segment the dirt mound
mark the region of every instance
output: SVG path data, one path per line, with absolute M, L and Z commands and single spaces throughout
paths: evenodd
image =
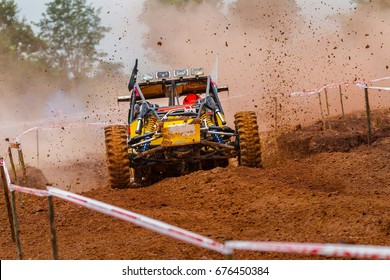
M 315 150 L 295 154 L 304 156 L 284 160 L 282 164 L 259 169 L 236 166 L 232 164 L 225 168 L 218 168 L 207 171 L 200 171 L 178 178 L 169 178 L 145 188 L 117 190 L 109 188 L 106 180 L 102 180 L 96 189 L 82 192 L 83 195 L 139 213 L 203 235 L 221 242 L 234 239 L 245 240 L 366 244 L 390 246 L 390 215 L 388 198 L 390 194 L 390 137 L 382 137 L 370 145 L 363 144 L 343 152 L 328 149 L 326 153 L 315 153 L 322 150 Z M 56 226 L 60 259 L 220 259 L 225 257 L 217 253 L 178 241 L 55 198 Z M 18 206 L 21 240 L 24 259 L 52 259 L 50 240 L 47 199 L 23 195 L 23 207 Z M 17 259 L 16 246 L 12 243 L 5 210 L 0 212 L 1 259 Z M 324 257 L 270 253 L 236 252 L 233 258 L 240 259 L 315 259 Z M 289 138 L 304 139 L 311 130 L 321 136 L 327 135 L 335 144 L 346 139 L 338 136 L 343 131 L 341 119 L 338 132 L 336 120 L 332 120 L 333 131 L 319 132 L 314 127 L 301 129 L 291 133 Z M 0 199 L 0 209 L 5 209 L 4 199 Z M 352 118 L 346 122 L 346 128 L 351 126 Z M 265 140 L 265 147 L 272 145 Z M 34 177 L 30 171 L 30 180 Z M 87 163 L 82 168 L 89 168 Z M 300 143 L 297 139 L 295 145 Z
M 323 122 L 319 121 L 309 126 L 302 127 L 298 124 L 293 131 L 283 133 L 278 137 L 277 142 L 279 152 L 285 157 L 290 158 L 298 158 L 322 152 L 347 152 L 353 148 L 363 144 L 367 144 L 367 119 L 365 113 L 354 113 L 343 117 L 331 118 L 325 121 L 325 131 Z M 372 131 L 372 140 L 375 141 L 381 138 L 390 136 L 390 110 L 377 110 L 372 113 L 372 119 L 371 123 Z

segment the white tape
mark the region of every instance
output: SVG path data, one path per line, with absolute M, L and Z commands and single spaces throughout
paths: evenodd
M 10 189 L 13 190 L 21 192 L 38 196 L 44 197 L 49 195 L 47 190 L 43 190 L 30 188 L 20 186 L 12 184 L 10 184 Z
M 32 131 L 41 130 L 60 129 L 71 128 L 78 127 L 97 126 L 119 125 L 123 125 L 125 123 L 108 123 L 100 122 L 97 122 L 93 123 L 81 123 L 61 124 L 47 126 L 43 126 L 43 125 L 33 127 L 18 135 L 15 139 L 16 142 L 20 142 L 20 138 L 26 134 L 32 132 Z
M 231 250 L 243 250 L 267 252 L 296 253 L 302 254 L 319 255 L 335 257 L 342 257 L 366 259 L 390 259 L 390 247 L 363 245 L 339 244 L 304 243 L 284 242 L 261 242 L 239 241 L 229 241 L 224 244 Z
M 368 89 L 382 90 L 386 91 L 390 91 L 390 87 L 379 87 L 367 86 Z
M 31 128 L 17 136 L 16 136 L 15 140 L 16 142 L 20 142 L 19 139 L 19 138 L 28 133 L 34 131 L 38 130 L 41 128 L 38 126 Z
M 303 243 L 287 242 L 263 242 L 241 241 L 228 241 L 223 244 L 198 234 L 183 229 L 130 211 L 79 195 L 51 187 L 47 187 L 47 191 L 23 187 L 12 184 L 9 184 L 9 189 L 39 196 L 47 196 L 52 195 L 74 203 L 79 205 L 134 224 L 139 226 L 177 239 L 191 244 L 218 252 L 222 254 L 233 254 L 234 250 L 242 250 L 268 252 L 293 253 L 300 254 L 318 255 L 334 257 L 341 257 L 367 259 L 386 259 L 390 260 L 390 246 L 384 246 L 339 244 Z
M 4 160 L 3 159 L 1 163 L 0 161 L 0 168 L 3 168 L 6 178 L 7 186 L 10 191 L 17 191 L 35 195 L 40 196 L 48 196 L 48 192 L 46 190 L 42 190 L 24 187 L 12 184 L 11 181 L 10 177 L 9 172 L 6 165 Z
M 361 88 L 368 88 L 372 89 L 390 91 L 390 87 L 378 87 L 368 86 L 368 84 L 371 84 L 375 82 L 386 80 L 390 80 L 390 77 L 383 77 L 385 78 L 380 78 L 372 80 L 368 82 L 360 81 L 351 82 L 339 83 L 334 83 L 326 85 L 319 89 L 306 90 L 299 92 L 295 92 L 287 94 L 287 96 L 298 97 L 303 97 L 308 96 L 319 93 L 326 88 L 335 88 L 344 85 L 344 86 L 355 85 Z
M 339 83 L 341 84 L 330 84 L 326 85 L 326 88 L 337 88 L 342 85 L 346 85 L 348 83 L 342 83 L 344 84 Z
M 305 90 L 300 92 L 296 92 L 290 93 L 290 97 L 291 96 L 299 97 L 308 96 L 319 93 L 321 90 L 314 89 L 312 90 Z
M 223 244 L 203 236 L 183 229 L 130 211 L 79 195 L 51 187 L 47 187 L 49 195 L 52 195 L 85 207 L 123 220 L 134 224 L 177 239 L 183 241 L 224 254 L 229 254 L 230 252 Z
M 386 80 L 390 80 L 390 76 L 387 77 L 381 78 L 380 78 L 372 80 L 370 81 L 372 82 L 376 82 Z
M 357 86 L 361 88 L 362 88 L 366 89 L 364 88 L 370 89 L 381 90 L 390 91 L 390 87 L 382 87 L 368 86 L 366 83 L 362 82 L 357 82 L 356 85 Z

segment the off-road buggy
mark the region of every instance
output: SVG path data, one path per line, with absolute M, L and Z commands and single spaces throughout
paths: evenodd
M 105 127 L 105 138 L 107 163 L 111 188 L 126 188 L 132 186 L 141 186 L 150 184 L 167 177 L 178 176 L 198 170 L 205 170 L 217 167 L 226 167 L 229 163 L 229 159 L 238 157 L 238 163 L 243 166 L 256 167 L 261 167 L 261 152 L 256 113 L 251 111 L 239 112 L 235 114 L 235 130 L 226 125 L 224 112 L 219 97 L 219 92 L 229 90 L 225 87 L 218 88 L 209 75 L 204 75 L 202 68 L 196 68 L 140 74 L 139 76 L 135 67 L 129 83 L 130 95 L 117 97 L 119 102 L 129 102 L 128 125 L 112 125 Z

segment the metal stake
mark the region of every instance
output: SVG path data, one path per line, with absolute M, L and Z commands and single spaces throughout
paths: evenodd
M 10 203 L 8 185 L 7 179 L 6 177 L 4 167 L 4 162 L 3 157 L 0 157 L 0 170 L 1 180 L 3 185 L 4 191 L 5 200 L 7 209 L 8 218 L 10 225 L 12 240 L 14 243 L 15 241 L 15 234 L 13 222 L 11 205 Z
M 15 197 L 15 191 L 13 190 L 11 190 L 11 203 L 13 218 L 13 222 L 15 238 L 17 249 L 19 259 L 21 260 L 23 259 L 22 254 L 21 246 L 19 236 L 19 227 L 17 215 Z
M 55 218 L 54 211 L 54 207 L 53 203 L 52 196 L 49 195 L 48 198 L 49 213 L 50 225 L 51 237 L 51 241 L 53 253 L 53 258 L 54 260 L 58 260 L 57 240 L 56 237 L 55 223 L 54 218 Z
M 19 184 L 18 181 L 16 170 L 14 162 L 12 153 L 11 148 L 9 145 L 8 149 L 8 153 L 10 161 L 11 166 L 14 176 L 16 184 Z
M 371 114 L 369 102 L 368 90 L 367 86 L 365 89 L 364 87 L 365 97 L 366 110 L 367 120 L 367 140 L 369 145 L 371 145 L 372 141 L 372 137 L 371 120 Z
M 278 102 L 277 97 L 273 97 L 275 104 L 275 113 L 274 111 L 275 117 L 275 130 L 279 129 L 278 128 Z
M 344 119 L 345 115 L 344 110 L 343 97 L 341 85 L 339 85 L 340 102 L 341 104 L 342 116 Z
M 327 110 L 328 125 L 328 129 L 331 129 L 330 112 L 330 108 L 329 104 L 328 97 L 327 89 L 325 88 L 324 87 L 325 97 L 326 104 Z
M 323 129 L 325 132 L 326 128 L 326 127 L 324 115 L 322 105 L 321 97 L 321 93 L 319 91 L 318 93 L 319 105 L 320 106 L 321 116 L 323 125 Z
M 8 148 L 8 153 L 11 165 L 11 167 L 13 171 L 14 176 L 16 184 L 19 185 L 18 179 L 14 162 L 11 147 L 15 148 L 15 144 L 10 144 Z M 23 207 L 23 199 L 21 193 L 18 193 L 19 202 L 21 207 Z
M 36 130 L 36 142 L 37 158 L 37 163 L 39 167 L 39 130 Z
M 24 159 L 23 153 L 21 148 L 20 143 L 16 143 L 18 144 L 18 153 L 19 161 L 22 167 L 23 174 L 25 182 L 23 183 L 26 185 L 28 180 L 26 168 L 25 164 Z

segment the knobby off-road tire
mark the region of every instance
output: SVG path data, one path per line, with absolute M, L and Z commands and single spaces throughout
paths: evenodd
M 245 111 L 241 112 L 237 112 L 234 116 L 235 120 L 235 125 L 238 136 L 237 142 L 239 147 L 238 162 L 240 166 L 254 167 L 259 168 L 262 166 L 261 157 L 261 147 L 259 134 L 258 130 L 257 117 L 255 112 L 251 111 Z
M 126 126 L 122 125 L 113 125 L 105 127 L 105 134 L 106 156 L 106 162 L 108 170 L 110 184 L 112 188 L 119 188 L 121 189 L 130 187 L 130 164 L 128 154 L 127 137 Z

